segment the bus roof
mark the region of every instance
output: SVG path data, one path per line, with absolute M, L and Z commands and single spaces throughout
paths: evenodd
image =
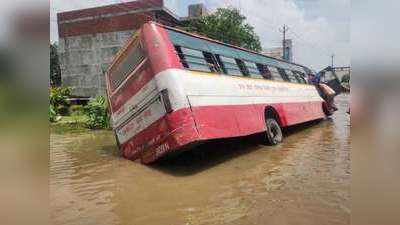
M 296 63 L 289 62 L 281 59 L 280 59 L 265 55 L 258 52 L 247 49 L 233 45 L 229 44 L 204 36 L 198 34 L 192 33 L 179 29 L 168 26 L 154 22 L 153 21 L 149 23 L 153 23 L 164 28 L 168 30 L 171 30 L 180 33 L 185 34 L 185 35 L 200 39 L 217 44 L 232 48 L 249 53 L 259 55 L 257 56 L 262 56 L 263 58 L 267 58 L 271 60 L 278 61 L 280 65 L 285 64 L 301 67 L 306 70 L 307 73 L 312 71 L 307 67 Z M 189 47 L 191 46 L 186 46 Z

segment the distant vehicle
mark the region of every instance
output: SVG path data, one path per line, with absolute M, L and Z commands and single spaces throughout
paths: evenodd
M 134 160 L 140 158 L 142 163 L 150 163 L 171 152 L 181 150 L 187 146 L 207 140 L 243 136 L 264 132 L 266 142 L 273 145 L 282 141 L 281 128 L 292 125 L 323 118 L 326 105 L 314 86 L 307 83 L 306 77 L 311 71 L 306 67 L 270 57 L 204 37 L 158 24 L 150 22 L 143 25 L 138 31 L 117 54 L 106 75 L 106 82 L 113 127 L 119 147 L 124 157 Z

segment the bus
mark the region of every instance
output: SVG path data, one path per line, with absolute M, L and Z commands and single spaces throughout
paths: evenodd
M 152 163 L 167 154 L 187 149 L 196 144 L 209 140 L 245 136 L 260 133 L 265 133 L 265 142 L 274 145 L 282 141 L 283 136 L 281 128 L 310 121 L 321 119 L 326 116 L 327 107 L 325 102 L 320 96 L 314 85 L 308 84 L 307 76 L 312 72 L 307 67 L 266 56 L 265 55 L 153 22 L 147 22 L 137 31 L 117 53 L 105 75 L 108 101 L 111 115 L 111 122 L 121 152 L 124 157 L 133 160 L 139 159 L 144 164 Z

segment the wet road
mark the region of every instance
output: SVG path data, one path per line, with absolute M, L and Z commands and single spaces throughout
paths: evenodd
M 196 225 L 201 224 L 270 224 L 275 225 L 298 224 L 303 225 L 350 224 L 350 119 L 346 113 L 349 96 L 337 96 L 338 111 L 331 119 L 286 130 L 284 143 L 272 147 L 257 144 L 257 136 L 209 143 L 169 160 L 158 163 L 150 167 L 121 158 L 115 146 L 113 134 L 107 131 L 97 131 L 88 133 L 62 134 L 52 133 L 50 139 L 50 184 L 51 218 L 53 224 L 89 225 L 136 224 Z

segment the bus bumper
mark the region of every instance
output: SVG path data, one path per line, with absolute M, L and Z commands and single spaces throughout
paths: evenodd
M 133 160 L 140 158 L 142 163 L 147 164 L 151 163 L 173 151 L 178 150 L 186 145 L 199 140 L 200 138 L 194 121 L 190 109 L 181 109 L 165 115 L 164 117 L 157 121 L 125 143 L 121 145 L 122 154 L 126 158 Z

